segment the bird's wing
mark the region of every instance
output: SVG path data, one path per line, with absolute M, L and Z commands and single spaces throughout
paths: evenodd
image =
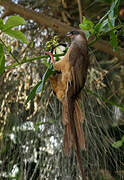
M 87 57 L 87 53 L 83 52 L 83 49 L 76 46 L 73 46 L 71 49 L 69 56 L 70 69 L 71 71 L 72 76 L 72 80 L 74 91 L 74 95 L 75 95 L 79 94 L 85 83 L 87 72 L 88 64 Z

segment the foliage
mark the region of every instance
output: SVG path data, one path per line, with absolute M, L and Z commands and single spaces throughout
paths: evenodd
M 123 146 L 124 144 L 124 136 L 122 136 L 121 140 L 119 140 L 113 143 L 112 146 L 115 148 L 119 148 Z
M 13 37 L 14 37 L 19 40 L 23 42 L 23 43 L 27 43 L 27 40 L 23 33 L 17 30 L 12 30 L 12 28 L 14 28 L 20 25 L 23 25 L 27 23 L 25 21 L 22 17 L 18 16 L 12 16 L 8 18 L 5 24 L 4 24 L 2 19 L 0 19 L 0 29 L 2 32 L 7 34 Z
M 12 16 L 10 17 L 9 17 L 5 23 L 4 25 L 2 18 L 1 20 L 0 18 L 0 26 L 1 34 L 4 33 L 8 35 L 17 39 L 18 40 L 22 41 L 22 42 L 27 44 L 27 40 L 25 36 L 21 31 L 17 30 L 13 30 L 12 28 L 14 28 L 20 25 L 22 25 L 26 24 L 25 20 L 22 17 L 18 16 Z M 0 39 L 0 75 L 4 72 L 5 68 L 5 60 L 4 49 L 5 49 L 13 56 L 11 52 L 11 48 L 6 46 L 4 42 Z M 17 62 L 18 63 L 19 63 L 17 59 L 15 57 L 15 59 Z
M 117 31 L 117 29 L 121 27 L 122 26 L 124 25 L 122 24 L 120 24 L 116 26 L 116 22 L 115 24 L 117 17 L 118 19 L 118 12 L 119 0 L 116 0 L 112 2 L 110 9 L 99 21 L 96 25 L 91 21 L 85 17 L 84 16 L 82 24 L 79 25 L 82 30 L 86 30 L 86 33 L 87 39 L 92 35 L 96 36 L 96 40 L 100 39 L 103 36 L 107 34 L 108 36 L 109 34 L 110 39 L 110 43 L 115 51 L 119 50 L 118 49 Z
M 5 67 L 5 59 L 4 52 L 2 44 L 0 44 L 0 73 L 1 75 L 4 71 Z

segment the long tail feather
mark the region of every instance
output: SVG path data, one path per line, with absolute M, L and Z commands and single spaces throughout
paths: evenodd
M 82 178 L 82 180 L 86 180 L 86 179 L 82 165 L 80 151 L 80 147 L 83 148 L 85 147 L 84 138 L 84 136 L 82 132 L 81 123 L 82 120 L 80 119 L 82 116 L 81 111 L 79 107 L 78 101 L 72 96 L 73 92 L 73 88 L 69 87 L 71 88 L 68 88 L 66 96 L 66 101 L 64 102 L 68 103 L 66 105 L 67 111 L 66 109 L 67 115 L 66 113 L 67 122 L 65 132 L 65 138 L 64 140 L 68 142 L 64 142 L 65 146 L 65 150 L 67 150 L 67 153 L 70 152 L 71 145 L 70 142 L 72 142 L 73 146 L 74 146 L 77 158 L 77 159 L 79 166 Z M 69 138 L 71 137 L 70 141 L 69 142 Z M 69 135 L 66 134 L 69 132 Z
M 74 98 L 70 97 L 69 99 L 68 97 L 68 115 L 70 116 L 68 116 L 71 129 L 72 136 L 73 140 L 73 143 L 75 150 L 77 158 L 77 159 L 79 166 L 82 178 L 82 180 L 86 180 L 86 179 L 83 168 L 82 163 L 80 151 L 80 147 L 84 147 L 84 137 L 82 133 L 82 130 L 80 120 L 78 117 L 78 114 L 77 114 L 79 112 Z M 76 112 L 77 111 L 78 111 L 77 113 Z M 76 107 L 76 110 L 75 109 Z
M 85 140 L 83 130 L 81 126 L 81 122 L 83 122 L 84 121 L 82 113 L 80 106 L 77 99 L 76 101 L 75 99 L 74 110 L 74 118 L 76 130 L 77 135 L 78 139 L 78 143 L 79 143 L 81 149 L 85 149 Z
M 72 136 L 71 127 L 70 123 L 69 118 L 70 115 L 68 114 L 71 113 L 73 116 L 74 114 L 74 123 L 72 122 L 75 127 L 76 132 L 75 132 L 77 135 L 78 142 L 80 146 L 81 149 L 85 149 L 85 140 L 83 130 L 81 126 L 81 124 L 84 120 L 80 106 L 78 100 L 75 100 L 74 104 L 74 108 L 72 103 L 71 106 L 71 110 L 72 108 L 74 112 L 73 114 L 72 109 L 71 112 L 70 112 L 69 112 L 67 98 L 64 102 L 63 100 L 63 123 L 65 126 L 64 144 L 64 150 L 66 155 L 69 155 L 72 145 L 72 143 L 75 147 L 75 142 L 72 141 L 74 141 Z
M 73 144 L 72 143 L 72 135 L 71 130 L 69 122 L 66 126 L 65 124 L 65 128 L 64 141 L 64 151 L 67 156 L 69 156 L 71 148 Z

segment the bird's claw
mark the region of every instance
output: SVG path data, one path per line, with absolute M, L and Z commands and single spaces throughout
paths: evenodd
M 52 53 L 47 51 L 44 53 L 48 55 L 52 58 L 51 59 L 53 64 L 55 64 L 55 61 Z

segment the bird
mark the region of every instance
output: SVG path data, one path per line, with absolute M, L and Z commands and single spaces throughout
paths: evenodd
M 84 87 L 87 75 L 89 64 L 88 46 L 86 38 L 84 32 L 81 30 L 75 30 L 75 29 L 67 33 L 67 36 L 71 38 L 71 44 L 66 53 L 64 57 L 60 60 L 56 62 L 53 60 L 53 56 L 52 55 L 48 53 L 50 55 L 53 62 L 53 66 L 54 68 L 57 72 L 49 78 L 51 86 L 54 92 L 58 99 L 62 104 L 62 115 L 63 123 L 65 127 L 64 142 L 64 151 L 67 156 L 69 156 L 72 147 L 74 148 L 77 156 L 77 158 L 82 176 L 82 179 L 85 180 L 86 178 L 84 174 L 84 170 L 83 170 L 81 161 L 80 150 L 86 149 L 85 148 L 85 140 L 84 135 L 81 124 L 84 120 L 83 114 L 81 110 L 79 102 L 80 98 L 81 91 Z

